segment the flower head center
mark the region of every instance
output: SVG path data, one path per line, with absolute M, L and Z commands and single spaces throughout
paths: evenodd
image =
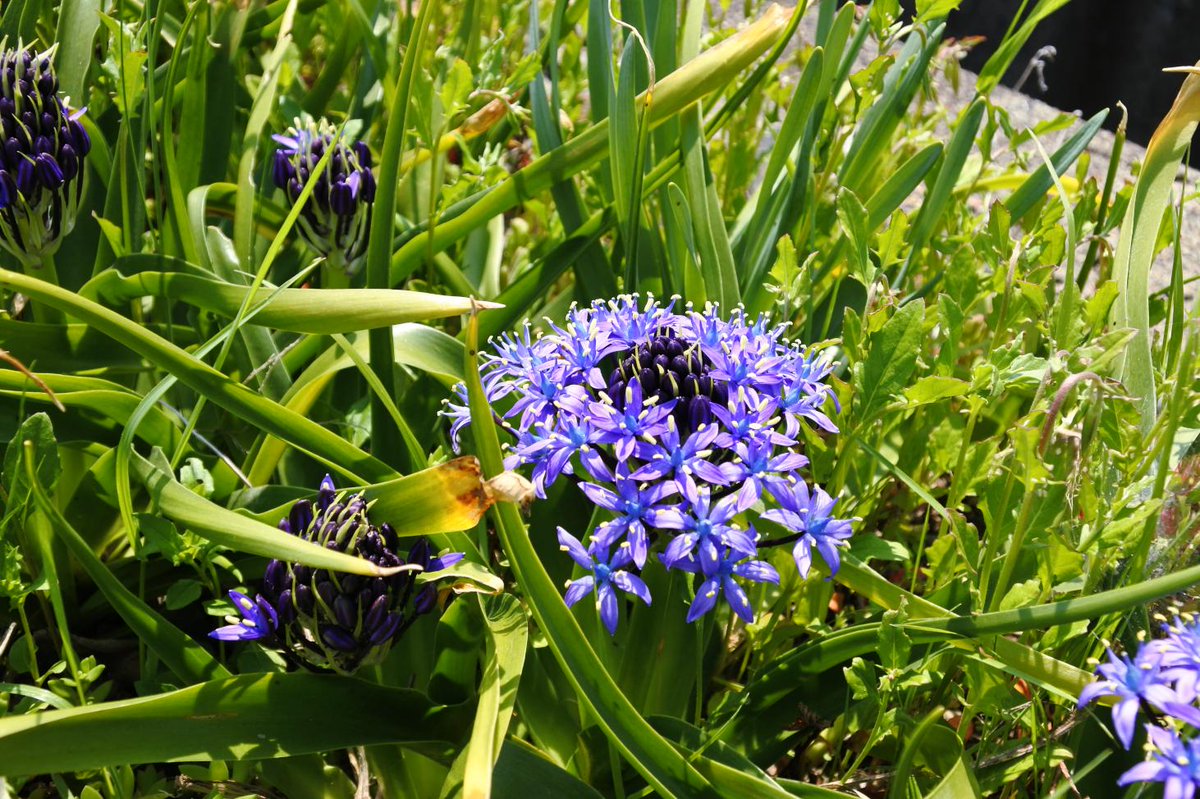
M 673 400 L 678 400 L 672 413 L 681 437 L 685 438 L 701 425 L 711 421 L 711 402 L 723 405 L 728 401 L 728 389 L 725 382 L 710 376 L 711 362 L 698 345 L 677 338 L 672 330 L 665 330 L 628 350 L 614 355 L 604 390 L 619 410 L 625 411 L 626 389 L 634 380 L 640 385 L 644 405 L 656 401 L 660 405 Z

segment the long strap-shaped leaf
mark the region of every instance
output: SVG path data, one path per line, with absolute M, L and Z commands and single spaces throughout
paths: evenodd
M 645 721 L 621 691 L 598 658 L 538 557 L 516 506 L 503 502 L 496 505 L 493 517 L 502 545 L 528 601 L 531 610 L 564 672 L 591 715 L 595 717 L 608 737 L 638 772 L 661 794 L 669 796 L 716 796 L 714 789 L 691 764 Z M 472 418 L 472 426 L 479 457 L 486 474 L 494 476 L 503 471 L 499 440 L 478 372 L 478 317 L 472 316 L 469 322 L 465 372 Z
M 255 674 L 214 680 L 160 695 L 0 719 L 0 774 L 9 775 L 81 771 L 113 765 L 196 760 L 257 760 L 383 743 L 433 744 L 435 751 L 450 750 L 470 723 L 471 707 L 436 705 L 418 691 L 385 687 L 346 677 L 303 673 Z
M 395 471 L 334 433 L 266 398 L 200 361 L 178 347 L 113 311 L 50 283 L 5 269 L 0 269 L 0 286 L 14 290 L 58 308 L 112 338 L 178 378 L 181 382 L 242 419 L 310 453 L 341 473 L 370 480 L 385 480 L 396 476 Z
M 1200 121 L 1200 62 L 1187 77 L 1172 107 L 1152 136 L 1135 190 L 1122 222 L 1113 268 L 1113 276 L 1121 292 L 1113 306 L 1113 321 L 1116 326 L 1134 328 L 1137 332 L 1127 351 L 1119 361 L 1117 371 L 1127 390 L 1138 400 L 1143 435 L 1149 434 L 1156 417 L 1156 403 L 1149 314 L 1149 273 L 1152 266 L 1160 223 L 1169 204 L 1175 175 Z
M 412 291 L 360 288 L 356 289 L 281 289 L 275 292 L 268 303 L 255 315 L 253 324 L 284 331 L 317 334 L 346 333 L 401 324 L 463 315 L 471 310 L 471 301 L 467 298 Z M 126 277 L 111 269 L 91 281 L 90 286 L 100 298 L 113 305 L 146 296 L 165 296 L 228 317 L 235 316 L 249 291 L 248 287 L 188 274 L 165 272 L 144 272 Z

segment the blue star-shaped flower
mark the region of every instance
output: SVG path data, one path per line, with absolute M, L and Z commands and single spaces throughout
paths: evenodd
M 1144 700 L 1163 711 L 1172 704 L 1182 704 L 1161 668 L 1162 654 L 1149 647 L 1142 647 L 1133 660 L 1126 655 L 1119 657 L 1110 649 L 1108 653 L 1109 663 L 1101 664 L 1097 669 L 1098 674 L 1103 678 L 1087 685 L 1081 692 L 1077 706 L 1081 708 L 1100 696 L 1112 696 L 1120 698 L 1112 713 L 1114 728 L 1120 741 L 1127 750 L 1131 745 L 1140 704 Z
M 614 513 L 616 518 L 597 527 L 594 534 L 594 540 L 604 547 L 610 546 L 623 535 L 630 549 L 633 561 L 639 568 L 643 567 L 647 556 L 649 544 L 647 526 L 658 527 L 656 516 L 662 509 L 657 504 L 676 491 L 673 483 L 641 484 L 619 470 L 615 478 L 616 492 L 592 483 L 582 483 L 580 487 L 586 496 L 597 505 Z
M 786 490 L 773 495 L 782 507 L 766 511 L 761 517 L 776 522 L 791 531 L 800 535 L 793 550 L 793 555 L 801 576 L 807 577 L 811 567 L 812 557 L 811 549 L 815 545 L 830 569 L 831 575 L 836 573 L 840 565 L 839 548 L 846 545 L 846 541 L 851 535 L 851 520 L 831 519 L 830 514 L 837 501 L 817 485 L 811 492 L 804 480 L 798 479 Z
M 694 489 L 696 477 L 714 485 L 726 485 L 731 482 L 721 468 L 706 459 L 712 455 L 711 446 L 719 431 L 715 425 L 702 425 L 690 435 L 681 440 L 675 418 L 667 416 L 666 428 L 658 437 L 655 443 L 639 442 L 635 445 L 637 456 L 647 463 L 632 474 L 633 479 L 648 481 L 672 477 L 679 491 L 683 493 L 689 483 Z
M 712 567 L 719 562 L 721 549 L 728 546 L 743 557 L 753 556 L 756 552 L 755 542 L 750 534 L 731 525 L 731 520 L 746 508 L 740 502 L 742 495 L 738 492 L 713 503 L 708 489 L 688 488 L 684 504 L 669 507 L 654 513 L 654 527 L 682 531 L 672 539 L 662 556 L 663 563 L 669 568 L 677 567 L 678 563 L 689 558 L 695 549 L 703 567 Z
M 744 589 L 732 578 L 737 577 L 754 582 L 779 584 L 779 576 L 774 567 L 763 561 L 745 559 L 741 554 L 729 551 L 714 564 L 698 563 L 692 558 L 677 561 L 675 567 L 685 571 L 698 572 L 705 577 L 690 607 L 687 619 L 689 623 L 697 620 L 715 607 L 718 597 L 722 595 L 735 613 L 746 623 L 752 623 L 754 616 Z
M 664 403 L 645 402 L 640 382 L 635 378 L 625 387 L 624 408 L 619 410 L 612 402 L 594 401 L 590 405 L 595 425 L 601 431 L 597 441 L 614 445 L 614 453 L 619 461 L 626 461 L 634 455 L 635 446 L 639 439 L 661 435 L 667 428 L 666 422 L 677 401 L 672 399 Z
M 606 547 L 598 547 L 594 538 L 590 549 L 585 549 L 577 539 L 559 526 L 557 530 L 561 549 L 567 552 L 579 566 L 591 572 L 588 576 L 568 582 L 564 601 L 570 607 L 584 597 L 594 592 L 601 620 L 611 635 L 615 633 L 619 617 L 616 589 L 639 598 L 647 605 L 651 605 L 651 597 L 648 587 L 641 579 L 625 570 L 632 560 L 627 548 L 620 547 L 610 559 Z
M 743 503 L 747 508 L 760 498 L 764 491 L 770 491 L 773 495 L 786 492 L 789 486 L 786 477 L 808 464 L 808 457 L 788 450 L 778 451 L 774 445 L 764 437 L 759 436 L 747 441 L 738 442 L 735 446 L 736 459 L 723 467 L 731 482 L 742 484 Z
M 1146 730 L 1151 746 L 1151 758 L 1127 770 L 1118 780 L 1117 785 L 1123 787 L 1136 783 L 1158 782 L 1163 784 L 1163 799 L 1193 799 L 1200 784 L 1200 739 L 1182 740 L 1176 731 L 1146 724 Z

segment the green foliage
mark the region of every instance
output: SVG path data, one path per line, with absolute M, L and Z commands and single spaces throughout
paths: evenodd
M 0 13 L 3 34 L 47 48 L 93 142 L 79 221 L 50 268 L 0 262 L 0 709 L 0 772 L 19 795 L 130 798 L 196 792 L 300 796 L 831 796 L 956 797 L 1111 794 L 1098 732 L 1074 705 L 1103 649 L 1132 645 L 1171 601 L 1194 612 L 1200 435 L 1197 307 L 1186 308 L 1178 223 L 1192 197 L 1173 198 L 1173 176 L 1196 127 L 1196 76 L 1190 76 L 1131 187 L 1087 153 L 1108 112 L 1081 121 L 1067 114 L 1023 129 L 992 94 L 1039 23 L 1064 2 L 1026 3 L 968 97 L 953 97 L 960 70 L 942 24 L 959 0 L 919 0 L 909 21 L 897 2 L 746 8 L 745 27 L 711 3 L 408 3 L 317 0 L 100 5 L 90 0 L 12 0 Z M 723 608 L 698 625 L 682 621 L 692 583 L 648 564 L 654 605 L 633 604 L 610 639 L 587 602 L 568 610 L 560 590 L 569 568 L 553 542 L 553 527 L 593 515 L 579 491 L 556 488 L 521 514 L 521 484 L 503 471 L 502 435 L 477 379 L 481 340 L 624 291 L 764 312 L 834 360 L 838 437 L 802 430 L 801 449 L 856 531 L 837 574 L 798 578 L 786 547 L 763 548 L 784 579 L 751 592 L 756 621 L 746 625 Z M 375 577 L 376 565 L 281 533 L 278 525 L 327 473 L 362 491 L 399 538 L 467 554 L 434 584 L 446 589 L 383 662 L 349 677 L 302 672 L 269 647 L 206 637 L 234 609 L 227 591 L 256 592 L 271 558 Z M 272 181 L 272 139 L 302 114 L 326 118 L 375 153 L 378 190 L 362 272 L 315 260 L 295 230 L 308 222 Z M 465 378 L 474 419 L 463 457 L 453 458 L 441 401 Z M 1172 282 L 1152 293 L 1150 267 L 1173 247 Z M 763 542 L 784 533 L 762 520 Z

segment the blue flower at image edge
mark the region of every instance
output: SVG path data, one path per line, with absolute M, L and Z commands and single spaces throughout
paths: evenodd
M 1148 724 L 1146 730 L 1151 749 L 1151 758 L 1127 770 L 1118 780 L 1118 786 L 1125 787 L 1132 784 L 1152 782 L 1163 783 L 1163 799 L 1193 799 L 1200 784 L 1200 739 L 1182 740 L 1176 731 Z

